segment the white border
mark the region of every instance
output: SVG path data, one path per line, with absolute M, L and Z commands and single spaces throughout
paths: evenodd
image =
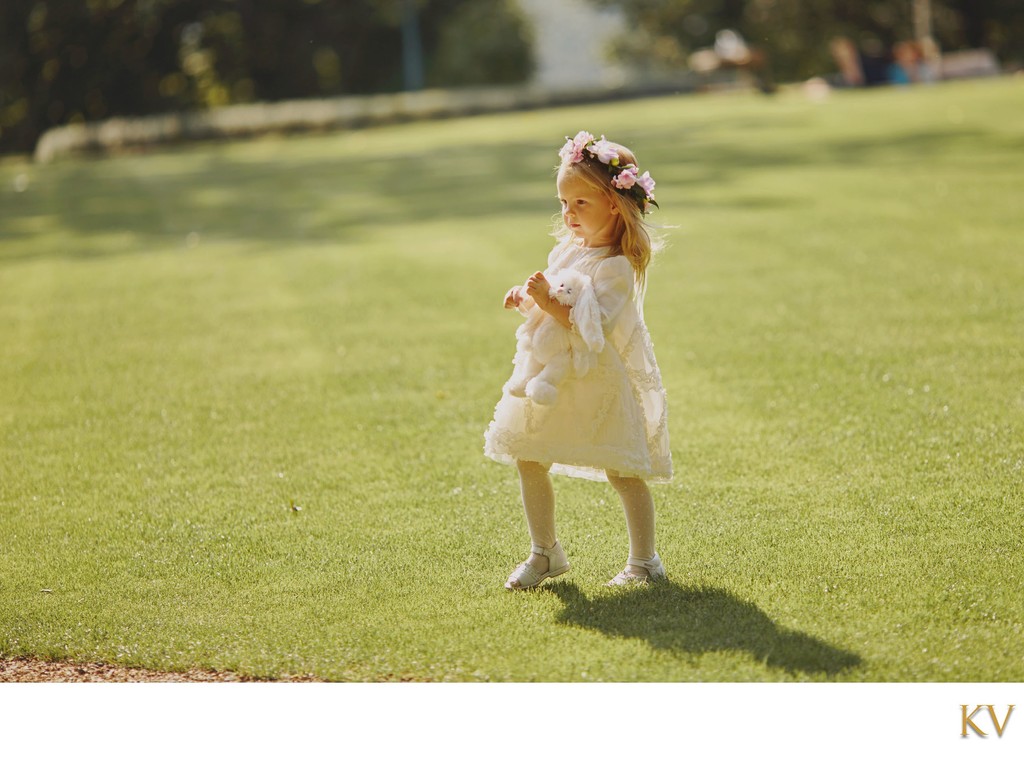
M 1024 757 L 1024 684 L 707 684 L 0 684 L 0 707 L 9 757 L 73 757 L 89 749 L 110 758 L 253 757 L 351 756 L 355 752 L 381 757 L 506 758 L 636 758 L 743 757 L 742 752 L 789 758 L 987 758 Z M 973 721 L 990 736 L 962 735 L 961 705 L 992 704 L 1001 721 L 1009 704 L 1018 705 L 998 738 L 984 709 Z

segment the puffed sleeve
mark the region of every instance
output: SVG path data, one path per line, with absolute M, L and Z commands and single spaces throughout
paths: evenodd
M 565 256 L 568 250 L 572 247 L 570 243 L 566 241 L 560 241 L 552 248 L 548 255 L 547 266 L 547 270 L 557 270 L 565 266 L 561 261 Z
M 602 324 L 605 328 L 613 323 L 632 296 L 634 281 L 633 269 L 628 259 L 622 255 L 617 255 L 604 260 L 598 267 L 593 278 L 594 288 L 601 314 Z
M 547 264 L 547 269 L 549 270 L 553 268 L 561 251 L 562 247 L 561 245 L 557 245 L 552 248 L 548 255 Z

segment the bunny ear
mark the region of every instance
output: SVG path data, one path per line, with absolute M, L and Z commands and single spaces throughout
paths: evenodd
M 570 333 L 570 343 L 573 359 L 573 364 L 576 377 L 584 377 L 596 364 L 597 355 L 587 347 L 582 338 L 574 333 Z
M 584 342 L 590 350 L 598 353 L 603 350 L 605 341 L 601 320 L 600 309 L 593 286 L 588 277 L 582 289 L 572 310 L 572 320 Z

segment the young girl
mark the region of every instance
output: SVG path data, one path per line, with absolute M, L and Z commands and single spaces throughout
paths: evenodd
M 655 507 L 645 480 L 670 481 L 672 469 L 668 435 L 666 398 L 649 334 L 642 316 L 642 302 L 653 243 L 642 218 L 654 203 L 654 181 L 647 171 L 640 175 L 635 156 L 625 147 L 582 131 L 564 145 L 556 180 L 562 220 L 545 272 L 535 272 L 524 285 L 509 289 L 503 306 L 525 311 L 527 295 L 549 317 L 574 330 L 573 311 L 549 296 L 549 278 L 562 269 L 571 268 L 590 276 L 597 296 L 606 343 L 593 368 L 581 377 L 572 374 L 562 382 L 552 405 L 542 405 L 511 392 L 507 383 L 485 436 L 485 455 L 501 463 L 516 464 L 532 547 L 531 556 L 514 570 L 505 585 L 509 589 L 526 589 L 569 570 L 568 560 L 555 535 L 554 495 L 549 472 L 609 482 L 622 499 L 629 538 L 627 566 L 607 584 L 617 585 L 665 578 L 665 570 L 655 550 Z

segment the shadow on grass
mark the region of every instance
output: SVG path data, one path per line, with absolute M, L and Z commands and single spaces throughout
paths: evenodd
M 287 252 L 295 242 L 358 243 L 385 221 L 390 227 L 494 217 L 497 223 L 511 213 L 535 215 L 542 228 L 557 210 L 551 166 L 558 138 L 548 142 L 504 142 L 500 151 L 474 142 L 438 151 L 395 148 L 392 153 L 360 164 L 358 183 L 347 180 L 353 156 L 330 152 L 314 161 L 283 144 L 279 155 L 261 159 L 231 156 L 216 147 L 160 152 L 142 161 L 74 161 L 38 170 L 46 179 L 19 193 L 0 194 L 0 266 L 42 256 L 85 259 L 171 247 L 185 248 L 187 240 L 245 242 L 254 253 Z M 886 135 L 850 140 L 824 135 L 768 147 L 749 141 L 708 138 L 699 155 L 680 160 L 675 141 L 651 144 L 648 160 L 659 168 L 665 184 L 686 188 L 741 183 L 747 174 L 764 168 L 786 171 L 798 166 L 817 164 L 824 168 L 850 165 L 915 163 L 960 146 L 999 148 L 996 137 L 980 129 L 935 128 L 898 136 Z M 776 192 L 758 196 L 740 192 L 703 203 L 746 211 L 795 209 L 806 205 L 808 199 Z M 70 233 L 73 240 L 45 248 L 17 245 L 35 238 L 41 231 Z M 777 116 L 752 121 L 751 129 L 780 125 Z M 706 124 L 689 132 L 713 132 L 714 124 Z M 188 169 L 170 169 L 178 155 Z
M 653 648 L 691 654 L 730 650 L 745 651 L 765 665 L 792 673 L 832 676 L 862 663 L 859 655 L 832 646 L 812 636 L 780 627 L 755 605 L 721 589 L 684 587 L 671 582 L 613 590 L 588 598 L 574 583 L 562 581 L 541 587 L 560 598 L 565 606 L 558 618 L 558 623 L 599 631 L 605 635 L 646 640 Z
M 358 184 L 346 179 L 354 157 L 332 153 L 313 161 L 290 152 L 286 143 L 277 157 L 250 160 L 227 157 L 217 146 L 161 152 L 134 161 L 75 161 L 55 164 L 39 171 L 46 179 L 20 193 L 0 191 L 0 266 L 42 256 L 87 259 L 145 251 L 153 247 L 183 247 L 191 232 L 202 240 L 251 244 L 253 253 L 288 252 L 279 245 L 303 242 L 358 243 L 384 222 L 393 227 L 449 219 L 453 222 L 490 216 L 500 219 L 511 213 L 536 214 L 541 229 L 558 209 L 549 150 L 539 151 L 533 143 L 504 144 L 501 153 L 473 145 L 437 153 L 396 153 L 363 163 Z M 42 231 L 72 233 L 72 243 L 41 252 L 37 246 L 22 250 L 16 242 L 34 240 L 41 228 L 30 220 L 46 218 Z M 550 178 L 543 192 L 523 191 L 545 176 Z M 188 169 L 169 170 L 178 154 Z

